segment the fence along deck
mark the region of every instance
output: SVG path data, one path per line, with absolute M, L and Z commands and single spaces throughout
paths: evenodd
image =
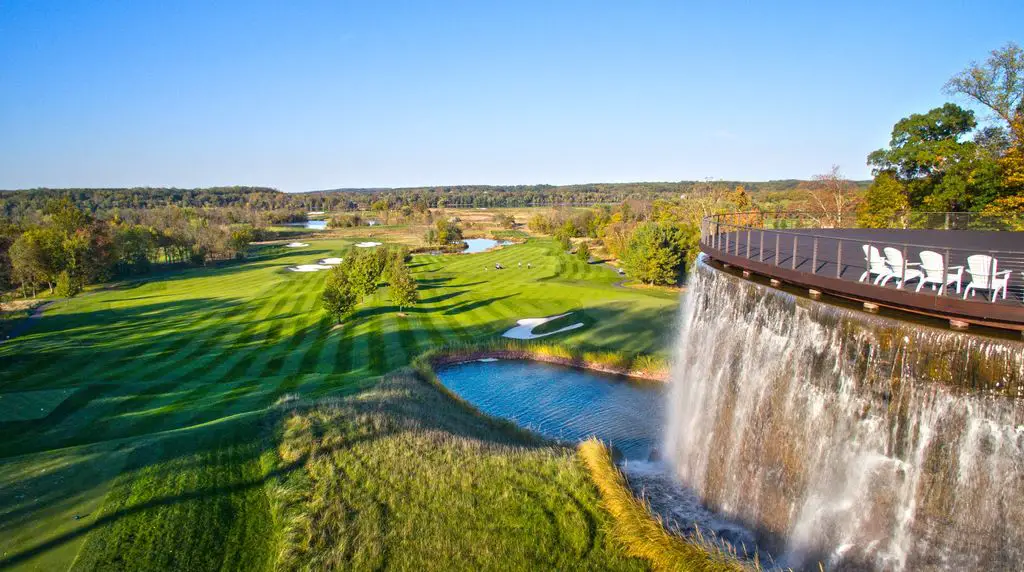
M 929 217 L 950 229 L 931 228 L 855 229 L 855 228 L 774 228 L 813 225 L 813 219 L 797 214 L 731 213 L 706 217 L 702 223 L 701 250 L 713 259 L 771 278 L 836 296 L 950 320 L 954 326 L 963 327 L 966 323 L 1024 331 L 1024 232 L 990 230 L 992 223 L 963 224 L 963 215 Z M 904 266 L 896 271 L 919 268 L 921 251 L 932 251 L 942 256 L 945 271 L 964 266 L 958 294 L 955 284 L 926 284 L 918 291 L 918 279 L 899 284 L 891 279 L 884 286 L 872 283 L 876 276 L 860 281 L 869 269 L 863 246 L 872 246 L 884 255 L 884 247 L 894 248 L 902 254 Z M 999 276 L 1008 276 L 1007 287 L 992 302 L 992 289 L 976 289 L 965 298 L 964 291 L 973 279 L 976 284 L 981 280 L 968 272 L 967 256 L 988 254 Z

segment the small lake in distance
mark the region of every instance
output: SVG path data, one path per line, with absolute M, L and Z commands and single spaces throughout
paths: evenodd
M 464 241 L 468 246 L 463 252 L 468 254 L 484 252 L 497 246 L 502 246 L 512 244 L 511 242 L 505 241 L 500 241 L 492 239 L 480 238 L 464 239 Z
M 307 220 L 309 221 L 294 223 L 284 223 L 283 226 L 298 227 L 313 230 L 326 230 L 327 226 L 327 220 Z

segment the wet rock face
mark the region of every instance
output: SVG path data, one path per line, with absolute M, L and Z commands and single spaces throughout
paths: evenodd
M 788 565 L 816 567 L 819 559 L 830 569 L 1013 569 L 1024 554 L 1024 398 L 1024 344 L 935 329 L 855 312 L 785 294 L 701 265 L 693 276 L 684 306 L 669 399 L 665 455 L 679 477 L 710 506 L 762 532 L 760 541 Z

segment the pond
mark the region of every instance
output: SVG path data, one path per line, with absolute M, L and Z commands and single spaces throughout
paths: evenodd
M 327 220 L 307 220 L 309 221 L 294 223 L 284 223 L 283 226 L 299 227 L 311 230 L 326 230 L 327 226 Z
M 446 367 L 437 373 L 444 385 L 485 413 L 510 420 L 551 438 L 580 442 L 592 434 L 612 444 L 627 458 L 646 460 L 659 441 L 663 429 L 666 386 L 660 383 L 636 383 L 610 376 L 548 364 L 520 361 L 501 360 L 490 362 L 475 361 Z
M 745 528 L 708 510 L 692 490 L 678 484 L 668 463 L 651 459 L 651 453 L 660 448 L 665 422 L 665 402 L 668 386 L 659 382 L 636 382 L 597 373 L 537 362 L 505 360 L 481 360 L 452 365 L 437 371 L 442 384 L 486 414 L 506 419 L 550 438 L 571 441 L 580 441 L 595 435 L 621 451 L 624 460 L 622 468 L 633 491 L 647 499 L 668 527 L 687 535 L 696 524 L 707 537 L 727 541 L 738 547 L 756 545 L 756 537 Z
M 492 239 L 480 238 L 464 239 L 464 241 L 468 246 L 468 248 L 461 252 L 469 254 L 483 252 L 495 247 L 508 245 L 513 243 L 506 241 L 500 241 Z

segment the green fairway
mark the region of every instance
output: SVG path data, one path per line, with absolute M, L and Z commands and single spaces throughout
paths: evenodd
M 267 467 L 269 409 L 286 393 L 309 399 L 363 395 L 375 391 L 380 376 L 403 366 L 430 346 L 493 340 L 520 319 L 582 310 L 587 327 L 544 339 L 576 348 L 665 355 L 677 303 L 676 293 L 621 288 L 615 271 L 563 254 L 554 241 L 536 240 L 476 255 L 415 256 L 409 266 L 419 284 L 421 303 L 399 316 L 384 285 L 339 329 L 323 316 L 317 301 L 328 272 L 290 272 L 287 266 L 314 263 L 322 257 L 343 256 L 358 239 L 314 241 L 300 249 L 267 248 L 260 258 L 224 267 L 178 271 L 58 303 L 20 337 L 0 345 L 0 563 L 30 568 L 137 569 L 259 569 L 275 561 L 280 527 L 267 485 L 277 480 Z M 521 470 L 533 475 L 546 470 L 542 460 L 525 462 Z M 559 470 L 570 471 L 571 462 L 560 453 Z

